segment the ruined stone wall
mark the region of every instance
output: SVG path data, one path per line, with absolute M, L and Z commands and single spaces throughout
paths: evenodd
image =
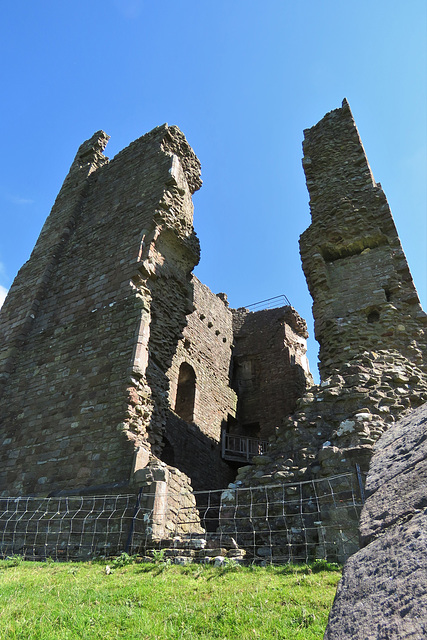
M 59 258 L 65 247 L 82 210 L 83 203 L 88 191 L 88 177 L 109 160 L 102 153 L 110 137 L 100 130 L 81 145 L 51 212 L 42 229 L 38 242 L 31 255 L 31 259 L 21 269 L 10 290 L 6 300 L 1 309 L 0 340 L 0 395 L 14 366 L 14 357 L 18 354 L 25 337 L 30 331 L 42 299 L 46 295 L 49 283 Z
M 204 534 L 189 478 L 178 470 L 153 459 L 151 465 L 137 472 L 136 482 L 140 488 L 137 494 L 104 495 L 92 496 L 84 489 L 74 493 L 65 491 L 54 497 L 0 497 L 0 558 L 18 554 L 27 559 L 42 560 L 49 558 L 56 560 L 86 560 L 99 556 L 103 557 L 118 555 L 125 551 L 147 556 L 150 549 L 167 540 L 171 546 L 174 536 L 185 536 L 189 538 Z
M 313 301 L 313 313 L 315 320 L 315 335 L 320 344 L 320 372 L 322 378 L 326 378 L 355 355 L 365 351 L 393 348 L 424 370 L 423 353 L 426 348 L 425 315 L 422 311 L 386 198 L 380 184 L 374 181 L 348 102 L 344 100 L 342 108 L 331 111 L 315 126 L 305 131 L 303 163 L 310 195 L 311 225 L 301 236 L 300 244 L 303 267 Z
M 188 363 L 194 370 L 196 379 L 193 421 L 203 433 L 219 443 L 221 436 L 221 429 L 227 421 L 228 415 L 235 416 L 237 398 L 235 392 L 229 387 L 233 340 L 232 315 L 222 299 L 211 292 L 210 289 L 193 276 L 192 282 L 194 291 L 193 299 L 194 311 L 187 318 L 187 323 L 183 331 L 183 338 L 178 344 L 171 367 L 167 373 L 170 383 L 169 397 L 172 409 L 176 409 L 176 403 L 179 369 L 183 362 Z
M 233 433 L 238 431 L 242 435 L 267 438 L 275 433 L 284 416 L 291 414 L 295 408 L 297 399 L 303 395 L 307 386 L 313 384 L 306 355 L 306 339 L 308 335 L 306 323 L 291 306 L 279 308 L 251 312 L 243 308 L 233 311 L 235 349 L 233 351 L 233 374 L 232 383 L 238 395 L 238 429 L 234 428 Z
M 254 467 L 241 467 L 236 479 L 243 487 L 279 482 L 288 483 L 353 473 L 357 464 L 363 474 L 367 472 L 375 443 L 396 420 L 427 401 L 426 315 L 421 308 L 385 197 L 380 186 L 374 182 L 348 103 L 344 101 L 342 108 L 332 111 L 316 126 L 305 132 L 304 161 L 313 223 L 300 239 L 303 266 L 314 302 L 316 336 L 321 345 L 320 384 L 310 388 L 298 402 L 295 414 L 284 418 L 266 456 L 254 457 Z M 326 540 L 326 544 L 335 546 L 340 561 L 357 550 L 357 526 L 351 501 L 347 517 L 341 509 L 339 524 L 336 519 L 336 511 L 333 502 L 322 504 L 322 525 L 329 531 L 337 531 L 336 537 Z
M 233 344 L 232 315 L 224 298 L 211 293 L 210 289 L 193 276 L 192 281 L 194 293 L 193 301 L 194 311 L 187 316 L 187 323 L 183 331 L 183 336 L 179 342 L 170 367 L 166 374 L 169 381 L 169 401 L 170 407 L 166 424 L 165 437 L 165 446 L 160 456 L 167 462 L 174 465 L 191 477 L 194 488 L 198 490 L 216 489 L 226 486 L 233 476 L 229 466 L 221 460 L 221 432 L 226 427 L 229 417 L 235 418 L 237 398 L 230 386 L 231 357 Z M 180 416 L 177 398 L 180 370 L 183 365 L 189 365 L 194 371 L 194 392 L 192 416 Z
M 101 132 L 81 147 L 28 263 L 20 270 L 1 312 L 3 390 L 0 400 L 0 491 L 4 494 L 37 494 L 85 486 L 126 486 L 132 474 L 135 447 L 160 447 L 167 402 L 160 402 L 168 383 L 164 375 L 155 375 L 169 366 L 187 314 L 192 308 L 191 270 L 198 261 L 199 247 L 193 231 L 191 193 L 200 186 L 200 164 L 179 129 L 163 125 L 133 143 L 109 163 L 101 152 L 108 136 Z M 167 315 L 170 333 L 164 331 L 160 342 L 157 337 Z M 153 341 L 150 357 L 148 347 L 151 334 Z M 167 302 L 163 282 L 167 280 Z
M 167 463 L 174 466 L 191 478 L 192 487 L 197 491 L 205 491 L 221 489 L 234 479 L 236 470 L 232 468 L 221 458 L 221 445 L 219 441 L 206 435 L 197 424 L 186 422 L 172 411 L 170 411 L 166 421 L 164 448 L 159 457 Z

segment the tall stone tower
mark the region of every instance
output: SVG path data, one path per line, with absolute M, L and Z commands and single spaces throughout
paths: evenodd
M 426 346 L 426 316 L 422 310 L 397 233 L 388 203 L 380 184 L 375 182 L 348 103 L 345 99 L 341 108 L 330 112 L 315 126 L 305 131 L 303 164 L 310 197 L 312 224 L 301 236 L 300 243 L 303 268 L 314 303 L 315 334 L 320 346 L 320 374 L 325 379 L 356 355 L 365 350 L 394 349 L 426 371 L 423 356 Z
M 358 548 L 358 517 L 351 501 L 346 504 L 345 481 L 356 472 L 367 472 L 375 443 L 391 424 L 407 412 L 427 401 L 426 316 L 421 307 L 384 193 L 373 177 L 348 104 L 345 99 L 341 107 L 327 114 L 317 125 L 305 131 L 303 164 L 309 189 L 312 224 L 301 236 L 300 243 L 303 267 L 312 297 L 316 337 L 320 344 L 320 385 L 311 387 L 297 403 L 297 409 L 291 417 L 285 417 L 266 457 L 257 457 L 253 468 L 243 468 L 237 478 L 245 488 L 260 483 L 271 484 L 334 478 L 343 494 L 339 512 L 335 502 L 325 500 L 319 524 L 327 531 L 324 541 L 341 562 Z M 316 546 L 320 538 L 315 534 L 311 543 Z M 280 527 L 280 519 L 271 526 Z M 281 493 L 279 488 L 273 499 Z
M 137 468 L 145 465 L 150 452 L 160 453 L 166 412 L 169 382 L 165 374 L 171 364 L 188 313 L 193 310 L 193 288 L 190 274 L 199 257 L 199 244 L 193 229 L 192 193 L 200 187 L 200 163 L 179 128 L 162 125 L 133 143 L 110 161 L 102 153 L 109 137 L 101 131 L 81 145 L 31 256 L 14 281 L 0 315 L 0 493 L 11 495 L 47 494 L 57 491 L 72 491 L 84 487 L 108 489 L 127 486 Z

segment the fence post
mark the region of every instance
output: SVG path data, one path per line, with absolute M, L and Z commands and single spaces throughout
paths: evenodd
M 365 495 L 363 481 L 361 472 L 359 464 L 356 463 L 355 467 L 356 469 L 357 478 L 358 480 L 360 493 L 361 497 L 362 505 L 365 504 Z
M 131 523 L 128 536 L 125 547 L 125 553 L 128 553 L 129 551 L 132 540 L 133 533 L 135 524 L 135 520 L 138 513 L 143 489 L 144 488 L 140 487 L 138 494 Z

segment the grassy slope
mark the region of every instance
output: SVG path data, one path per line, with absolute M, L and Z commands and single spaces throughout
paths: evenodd
M 160 564 L 134 564 L 114 568 L 109 576 L 103 563 L 43 563 L 0 561 L 0 640 L 29 640 L 124 639 L 128 640 L 199 639 L 215 638 L 230 640 L 262 639 L 311 640 L 322 639 L 329 611 L 340 575 L 339 571 L 312 571 L 309 567 L 217 569 L 198 565 L 179 566 Z

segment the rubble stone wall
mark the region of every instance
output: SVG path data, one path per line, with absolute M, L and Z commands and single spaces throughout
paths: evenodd
M 187 323 L 183 331 L 183 337 L 179 342 L 170 368 L 167 375 L 170 380 L 169 398 L 171 407 L 175 410 L 179 370 L 180 366 L 185 362 L 193 368 L 196 380 L 193 422 L 199 427 L 202 432 L 219 444 L 221 437 L 221 430 L 226 423 L 229 415 L 235 418 L 237 398 L 235 393 L 230 387 L 230 372 L 233 341 L 232 314 L 222 299 L 213 293 L 194 276 L 192 280 L 194 293 L 193 302 L 194 310 L 187 318 Z
M 216 438 L 212 438 L 203 432 L 197 424 L 184 421 L 171 410 L 168 415 L 165 430 L 165 437 L 170 449 L 165 448 L 160 455 L 162 460 L 169 464 L 174 466 L 191 478 L 192 487 L 197 491 L 204 491 L 221 489 L 233 481 L 236 473 L 221 457 L 221 444 Z
M 57 560 L 86 560 L 99 556 L 113 556 L 125 551 L 130 553 L 149 554 L 148 550 L 168 541 L 170 546 L 175 536 L 195 537 L 205 533 L 201 525 L 195 499 L 189 478 L 175 468 L 154 461 L 151 465 L 137 472 L 138 494 L 106 495 L 91 496 L 84 489 L 71 495 L 65 491 L 54 497 L 32 497 L 0 498 L 0 558 L 18 554 L 27 559 L 41 560 L 49 558 Z

